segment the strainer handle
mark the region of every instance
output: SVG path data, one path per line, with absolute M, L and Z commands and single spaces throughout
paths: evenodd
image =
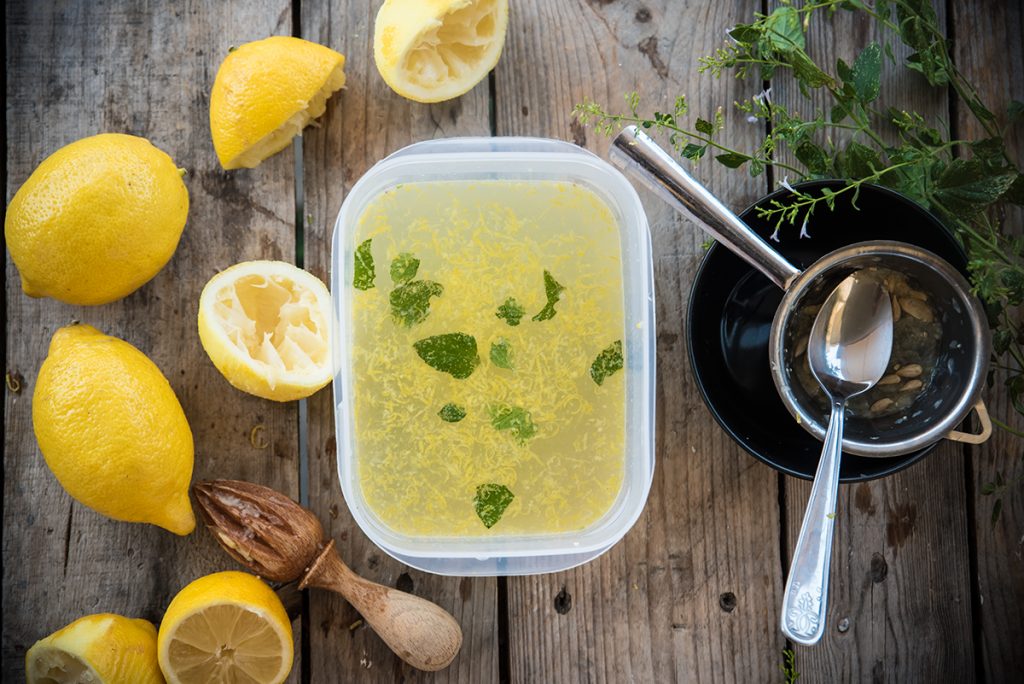
M 981 431 L 978 433 L 971 433 L 954 430 L 946 435 L 946 439 L 953 441 L 971 444 L 980 444 L 986 442 L 990 437 L 993 431 L 993 426 L 986 406 L 983 400 L 979 400 L 972 409 L 976 412 L 981 423 Z

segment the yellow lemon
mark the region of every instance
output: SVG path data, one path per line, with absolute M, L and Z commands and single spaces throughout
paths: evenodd
M 466 93 L 484 78 L 498 62 L 504 43 L 508 20 L 508 0 L 385 0 L 376 17 L 374 33 L 374 57 L 377 68 L 386 83 L 398 94 L 415 101 L 429 103 L 451 99 Z
M 28 684 L 76 684 L 83 682 L 98 684 L 163 684 L 164 680 L 157 661 L 157 631 L 151 623 L 142 619 L 131 619 L 114 614 L 105 613 L 85 616 L 35 643 L 26 653 L 26 676 Z
M 123 521 L 152 523 L 180 535 L 190 534 L 196 524 L 187 492 L 193 469 L 193 438 L 186 418 L 172 388 L 154 363 L 129 343 L 103 334 L 87 324 L 60 328 L 52 337 L 48 354 L 39 371 L 32 403 L 33 424 L 38 443 L 49 468 L 71 497 L 102 514 Z
M 293 660 L 293 640 L 290 621 L 279 598 L 267 585 L 255 576 L 243 572 L 229 571 L 213 574 L 197 579 L 180 591 L 170 603 L 160 626 L 157 645 L 160 668 L 170 684 L 213 684 L 243 682 L 254 684 L 271 684 L 284 681 L 291 669 Z
M 288 263 L 276 261 L 252 261 L 236 264 L 215 276 L 205 285 L 200 298 L 198 320 L 199 333 L 202 344 L 215 366 L 234 387 L 263 398 L 279 401 L 289 401 L 309 396 L 330 382 L 332 373 L 330 346 L 330 295 L 324 284 L 313 275 Z
M 224 169 L 253 168 L 265 159 L 283 149 L 310 121 L 325 113 L 327 98 L 345 85 L 344 56 L 324 46 L 294 37 L 276 36 L 242 45 L 231 51 L 219 67 L 210 97 L 210 123 L 213 145 Z
M 189 201 L 182 174 L 170 157 L 143 138 L 120 134 L 104 134 L 85 138 L 61 148 L 41 163 L 17 192 L 6 210 L 5 237 L 13 260 L 18 269 L 25 293 L 34 297 L 51 297 L 70 304 L 99 305 L 123 298 L 153 278 L 170 259 L 176 249 L 186 220 Z

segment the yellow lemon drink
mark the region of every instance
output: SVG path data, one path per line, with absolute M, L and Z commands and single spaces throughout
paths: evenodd
M 422 181 L 397 186 L 373 198 L 358 220 L 351 311 L 351 330 L 356 478 L 367 506 L 384 525 L 403 535 L 429 537 L 551 534 L 585 530 L 610 510 L 622 486 L 625 467 L 625 377 L 621 371 L 624 318 L 619 228 L 609 206 L 591 191 L 568 181 Z

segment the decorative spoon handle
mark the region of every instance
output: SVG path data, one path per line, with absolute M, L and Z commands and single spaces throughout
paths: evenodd
M 306 572 L 299 585 L 300 590 L 310 586 L 334 591 L 342 595 L 396 654 L 413 667 L 427 671 L 436 671 L 448 666 L 459 652 L 462 642 L 462 631 L 453 616 L 436 604 L 416 596 L 372 582 L 354 573 L 339 557 L 331 540 Z
M 831 417 L 824 441 L 824 445 L 792 561 L 782 603 L 781 630 L 794 642 L 805 645 L 815 645 L 822 637 L 826 620 L 829 571 L 832 547 L 840 468 L 840 460 L 845 409 L 845 400 L 834 400 Z

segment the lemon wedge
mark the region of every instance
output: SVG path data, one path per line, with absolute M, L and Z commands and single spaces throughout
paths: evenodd
M 344 56 L 324 46 L 294 37 L 276 36 L 242 45 L 229 53 L 218 70 L 210 97 L 210 124 L 213 144 L 221 164 L 225 169 L 253 168 L 265 159 L 283 149 L 310 121 L 325 113 L 327 98 L 345 85 Z
M 386 0 L 377 14 L 374 33 L 374 56 L 378 70 L 385 81 L 395 92 L 414 101 L 430 103 L 451 99 L 466 93 L 482 80 L 498 61 L 504 44 L 508 20 L 508 0 Z
M 257 396 L 277 401 L 289 401 L 309 396 L 327 384 L 332 374 L 330 347 L 330 295 L 325 285 L 313 275 L 291 264 L 277 261 L 251 261 L 235 265 L 216 275 L 206 284 L 200 297 L 198 323 L 201 342 L 215 366 L 234 387 Z
M 163 684 L 164 680 L 158 665 L 156 650 L 157 629 L 146 620 L 128 618 L 113 614 L 97 614 L 82 617 L 47 637 L 36 642 L 26 654 L 26 677 L 28 684 L 77 684 L 84 681 L 99 684 Z
M 169 684 L 222 684 L 244 682 L 250 684 L 275 684 L 285 680 L 291 669 L 294 655 L 291 625 L 282 603 L 275 593 L 257 577 L 241 572 L 230 571 L 217 573 L 197 579 L 179 592 L 168 606 L 157 637 L 157 650 L 160 667 Z

